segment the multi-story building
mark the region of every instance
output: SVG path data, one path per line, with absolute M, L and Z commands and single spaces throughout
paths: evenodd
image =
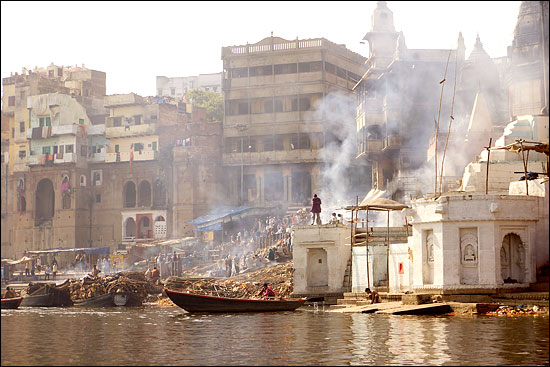
M 182 97 L 190 90 L 195 89 L 199 89 L 204 91 L 208 91 L 222 93 L 222 73 L 199 74 L 198 76 L 178 77 L 173 77 L 157 76 L 156 80 L 157 96 L 164 96 L 177 98 Z
M 106 150 L 104 163 L 94 165 L 90 173 L 95 191 L 95 216 L 93 224 L 96 231 L 94 242 L 112 243 L 131 242 L 141 239 L 153 239 L 184 235 L 189 229 L 185 222 L 192 220 L 195 216 L 205 214 L 198 207 L 209 209 L 213 200 L 206 195 L 217 181 L 217 170 L 211 172 L 207 182 L 199 182 L 198 170 L 190 174 L 192 156 L 188 157 L 188 152 L 199 135 L 215 126 L 219 129 L 220 123 L 207 123 L 205 109 L 182 103 L 165 103 L 163 98 L 145 98 L 132 93 L 128 94 L 106 96 L 105 105 L 109 110 L 109 116 L 106 121 L 105 136 L 109 143 Z M 219 152 L 220 133 L 208 131 L 211 135 L 209 143 Z M 209 159 L 205 159 L 204 164 L 210 164 Z
M 6 223 L 7 241 L 1 251 L 9 257 L 27 250 L 40 250 L 61 247 L 85 246 L 90 244 L 89 239 L 91 232 L 88 193 L 86 189 L 89 163 L 90 159 L 88 147 L 98 140 L 105 142 L 104 135 L 104 125 L 92 125 L 85 108 L 69 94 L 51 93 L 27 97 L 29 125 L 26 136 L 29 143 L 29 154 L 26 161 L 27 170 L 15 171 L 8 178 L 8 193 L 2 198 L 6 200 Z
M 291 41 L 271 36 L 257 43 L 222 48 L 222 58 L 224 67 L 223 86 L 225 113 L 223 129 L 224 141 L 223 164 L 230 201 L 234 204 L 259 205 L 304 203 L 309 201 L 313 192 L 331 188 L 323 187 L 324 173 L 328 172 L 327 166 L 335 163 L 336 155 L 323 154 L 324 147 L 337 145 L 337 150 L 342 143 L 340 134 L 349 124 L 353 125 L 353 115 L 348 119 L 348 114 L 354 107 L 347 102 L 353 87 L 363 74 L 365 58 L 349 50 L 343 45 L 339 45 L 322 38 Z M 342 188 L 348 184 L 346 177 L 338 183 Z
M 53 64 L 45 68 L 23 69 L 21 76 L 17 73 L 7 78 L 3 78 L 2 129 L 2 172 L 3 176 L 2 207 L 2 254 L 15 251 L 15 243 L 19 246 L 20 250 L 51 246 L 51 241 L 55 236 L 30 230 L 30 223 L 36 219 L 35 195 L 24 194 L 34 191 L 38 182 L 34 182 L 34 177 L 50 175 L 42 171 L 57 171 L 59 175 L 52 173 L 51 179 L 57 184 L 62 171 L 68 176 L 75 178 L 75 171 L 68 166 L 76 162 L 76 155 L 68 161 L 69 153 L 63 158 L 53 150 L 61 146 L 66 147 L 64 142 L 59 143 L 59 139 L 66 139 L 73 134 L 72 140 L 76 136 L 66 124 L 69 114 L 72 123 L 78 124 L 80 119 L 87 121 L 85 125 L 92 123 L 102 124 L 105 116 L 102 99 L 105 92 L 105 73 L 80 67 L 59 67 Z M 31 147 L 32 129 L 41 127 L 42 123 L 46 136 L 36 136 L 34 151 Z M 58 236 L 74 239 L 74 234 L 65 233 Z M 78 119 L 66 111 L 78 110 Z M 49 154 L 43 155 L 42 148 L 46 148 L 51 149 Z M 42 157 L 51 158 L 42 165 Z M 39 99 L 31 102 L 33 98 L 40 95 Z M 75 141 L 72 149 L 77 149 Z M 63 207 L 59 202 L 57 208 Z

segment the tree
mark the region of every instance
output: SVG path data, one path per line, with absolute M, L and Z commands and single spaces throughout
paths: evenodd
M 224 105 L 223 98 L 219 93 L 209 91 L 205 91 L 198 89 L 193 89 L 186 93 L 185 98 L 187 102 L 199 107 L 202 107 L 206 109 L 206 113 L 207 121 L 222 121 L 223 117 L 223 109 Z

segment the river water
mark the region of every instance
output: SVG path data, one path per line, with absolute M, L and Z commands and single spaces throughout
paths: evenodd
M 331 313 L 305 306 L 293 312 L 238 314 L 190 314 L 177 307 L 158 307 L 146 306 L 137 308 L 20 308 L 16 310 L 1 310 L 1 365 L 310 365 L 549 365 L 549 316 L 531 316 L 511 318 L 484 316 L 465 317 L 455 316 L 408 316 Z

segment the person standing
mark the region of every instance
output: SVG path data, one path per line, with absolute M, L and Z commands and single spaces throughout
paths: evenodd
M 231 255 L 227 255 L 225 262 L 226 271 L 228 279 L 230 276 L 231 278 L 232 268 L 232 260 L 230 256 Z
M 312 225 L 316 224 L 321 225 L 320 212 L 321 214 L 321 199 L 316 195 L 318 194 L 314 194 L 314 196 L 312 200 L 312 204 L 311 213 L 313 213 L 313 221 Z
M 57 262 L 55 262 L 54 264 L 53 262 L 52 269 L 52 280 L 56 281 L 57 268 L 58 270 Z

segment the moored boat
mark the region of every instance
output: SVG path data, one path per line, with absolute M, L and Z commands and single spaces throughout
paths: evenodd
M 15 297 L 13 298 L 2 298 L 1 301 L 1 309 L 17 309 L 21 303 L 23 297 Z
M 74 301 L 74 306 L 95 307 L 116 307 L 125 306 L 129 307 L 134 306 L 141 306 L 142 304 L 141 300 L 134 293 L 128 292 L 118 292 L 116 293 L 109 293 L 94 297 L 86 299 L 78 300 Z
M 303 305 L 308 298 L 292 299 L 254 299 L 230 298 L 193 294 L 165 289 L 165 292 L 172 302 L 178 306 L 189 312 L 214 312 L 218 313 L 229 312 L 263 312 L 286 311 L 292 311 Z
M 55 307 L 72 306 L 73 302 L 70 297 L 69 288 L 68 289 L 69 283 L 65 282 L 58 286 L 50 284 L 34 285 L 30 284 L 29 288 L 33 288 L 40 287 L 31 293 L 23 297 L 23 300 L 21 304 L 22 307 Z

